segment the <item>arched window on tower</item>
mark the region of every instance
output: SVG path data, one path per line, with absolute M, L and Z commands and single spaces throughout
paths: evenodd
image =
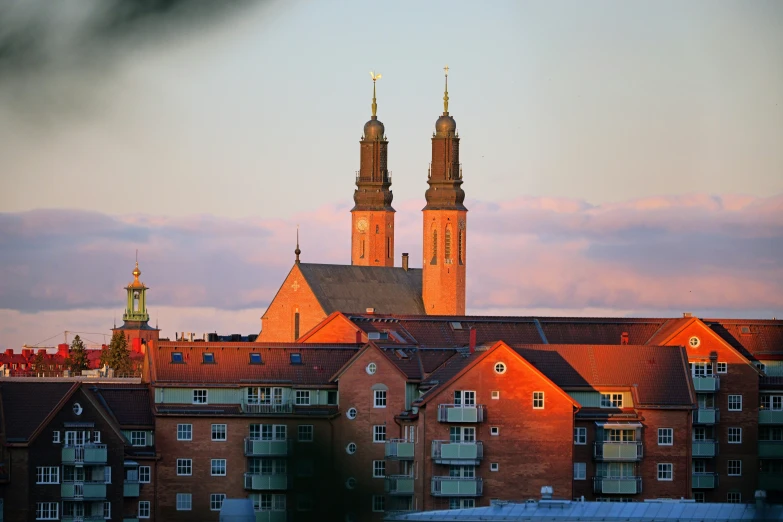
M 444 241 L 444 255 L 446 264 L 451 264 L 452 262 L 451 240 L 452 236 L 451 226 L 449 223 L 446 227 Z
M 436 230 L 433 224 L 432 235 L 432 257 L 430 263 L 434 265 L 437 264 L 437 228 Z
M 139 312 L 139 305 L 140 299 L 139 292 L 134 292 L 133 297 L 133 311 L 135 312 Z
M 297 306 L 297 308 L 295 308 L 294 319 L 294 340 L 298 340 L 300 335 L 300 315 L 299 311 Z
M 375 233 L 378 234 L 379 234 L 380 230 L 379 232 L 379 225 L 376 224 L 376 228 Z
M 365 241 L 363 238 L 360 243 L 360 258 L 364 258 L 365 256 Z
M 391 238 L 389 237 L 387 237 L 387 241 L 386 250 L 387 258 L 391 258 L 392 257 L 391 250 Z
M 458 261 L 460 265 L 464 264 L 464 230 L 460 229 L 458 233 Z

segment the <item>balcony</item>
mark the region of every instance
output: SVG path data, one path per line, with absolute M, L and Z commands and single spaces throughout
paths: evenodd
M 88 516 L 63 516 L 61 519 L 62 522 L 105 522 L 105 518 L 102 516 L 95 516 L 92 515 Z
M 719 421 L 719 411 L 714 408 L 700 408 L 695 410 L 693 416 L 693 424 L 712 425 Z
M 637 494 L 642 492 L 642 481 L 641 477 L 594 477 L 594 492 L 602 494 Z
M 783 476 L 779 473 L 761 472 L 758 476 L 758 489 L 764 490 L 783 491 Z
M 385 458 L 392 460 L 414 460 L 414 442 L 403 439 L 393 439 L 385 442 Z
M 713 473 L 692 473 L 692 489 L 714 489 L 718 484 L 718 478 L 717 474 Z
M 783 424 L 783 410 L 771 410 L 759 409 L 759 424 L 772 425 L 779 424 Z
M 641 460 L 643 453 L 643 446 L 640 441 L 620 442 L 594 442 L 594 459 L 604 461 L 636 461 Z
M 431 478 L 431 495 L 441 497 L 464 496 L 481 496 L 483 493 L 483 482 L 481 478 L 470 478 L 439 476 Z
M 138 497 L 140 494 L 140 485 L 138 481 L 129 480 L 125 479 L 123 487 L 124 493 L 124 497 Z
M 106 490 L 106 484 L 103 482 L 64 482 L 61 485 L 61 497 L 65 500 L 105 500 L 107 495 Z
M 261 511 L 255 511 L 255 518 L 256 522 L 287 522 L 288 519 L 286 510 L 265 510 Z
M 107 448 L 105 444 L 87 444 L 85 445 L 70 445 L 62 447 L 62 464 L 81 465 L 87 464 L 92 465 L 107 464 Z
M 715 392 L 719 391 L 720 387 L 720 380 L 718 376 L 694 376 L 693 378 L 694 388 L 696 392 Z
M 761 458 L 783 458 L 783 441 L 763 441 L 759 440 L 758 443 L 758 456 Z
M 122 522 L 140 522 L 138 517 L 123 517 Z
M 483 442 L 453 442 L 436 440 L 432 442 L 431 455 L 436 464 L 448 464 L 478 465 L 483 457 Z
M 269 456 L 284 457 L 289 455 L 290 446 L 291 440 L 254 440 L 247 438 L 245 440 L 245 456 Z
M 243 413 L 256 414 L 289 414 L 293 412 L 293 405 L 290 401 L 285 403 L 271 404 L 243 404 L 242 407 Z
M 390 495 L 413 495 L 414 491 L 414 477 L 407 475 L 388 475 L 385 479 L 385 491 Z
M 288 489 L 288 475 L 284 473 L 263 474 L 261 473 L 245 473 L 244 478 L 244 485 L 245 489 L 256 491 L 279 490 L 284 490 Z
M 692 457 L 715 457 L 718 453 L 718 443 L 712 440 L 693 440 L 692 443 Z
M 451 404 L 440 404 L 438 408 L 438 422 L 461 423 L 479 423 L 484 421 L 485 405 L 464 406 Z

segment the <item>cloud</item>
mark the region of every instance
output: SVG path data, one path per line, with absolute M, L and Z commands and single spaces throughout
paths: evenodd
M 704 315 L 769 316 L 783 314 L 783 195 L 761 198 L 737 196 L 696 196 L 658 197 L 595 206 L 576 200 L 548 198 L 521 198 L 494 203 L 468 202 L 468 306 L 472 313 L 528 313 L 535 310 L 577 315 L 586 310 L 602 310 L 620 315 L 672 315 L 687 310 Z M 257 330 L 257 321 L 292 265 L 297 223 L 303 262 L 349 263 L 350 217 L 348 205 L 328 205 L 285 219 L 236 219 L 202 215 L 175 217 L 140 215 L 115 216 L 71 210 L 46 210 L 0 214 L 0 308 L 27 314 L 90 309 L 101 313 L 108 328 L 108 318 L 123 313 L 124 285 L 130 282 L 135 252 L 138 248 L 143 279 L 151 288 L 148 301 L 153 317 L 162 309 L 210 309 L 236 317 L 234 324 L 246 324 L 243 334 Z M 413 267 L 421 264 L 421 201 L 405 201 L 396 204 L 396 256 L 409 251 Z M 160 325 L 165 328 L 216 330 L 208 319 L 206 325 Z

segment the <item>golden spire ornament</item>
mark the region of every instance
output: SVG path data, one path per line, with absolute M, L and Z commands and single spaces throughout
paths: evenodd
M 444 114 L 448 114 L 448 104 L 449 100 L 448 93 L 448 76 L 449 68 L 447 64 L 443 69 L 445 73 L 445 88 L 443 102 L 444 100 Z
M 372 110 L 372 117 L 376 117 L 377 112 L 376 93 L 376 81 L 382 78 L 382 75 L 373 71 L 370 71 L 370 75 L 373 82 L 373 87 Z

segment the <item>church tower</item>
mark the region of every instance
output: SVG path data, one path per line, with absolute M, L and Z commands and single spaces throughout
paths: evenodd
M 391 174 L 387 168 L 387 155 L 388 143 L 386 139 L 384 125 L 377 119 L 376 82 L 382 75 L 371 72 L 373 83 L 372 114 L 371 119 L 364 125 L 364 132 L 360 145 L 360 169 L 356 174 L 356 189 L 354 193 L 355 205 L 351 211 L 352 219 L 351 265 L 380 266 L 390 267 L 394 266 L 394 211 L 392 207 Z
M 444 96 L 444 112 L 436 122 L 432 142 L 432 156 L 428 178 L 429 187 L 425 194 L 427 204 L 423 210 L 423 278 L 422 297 L 427 315 L 464 315 L 466 306 L 466 209 L 463 205 L 465 194 L 462 188 L 462 171 L 459 161 L 459 140 L 455 121 L 448 113 L 448 65 L 445 70 L 446 86 Z
M 123 325 L 119 327 L 115 326 L 112 330 L 113 332 L 122 331 L 129 341 L 132 351 L 139 351 L 141 344 L 151 340 L 157 340 L 159 337 L 159 329 L 150 327 L 148 323 L 149 317 L 146 306 L 146 291 L 149 289 L 139 279 L 141 272 L 139 267 L 138 260 L 132 273 L 134 278 L 125 289 L 127 294 L 126 299 L 126 308 L 123 315 Z

